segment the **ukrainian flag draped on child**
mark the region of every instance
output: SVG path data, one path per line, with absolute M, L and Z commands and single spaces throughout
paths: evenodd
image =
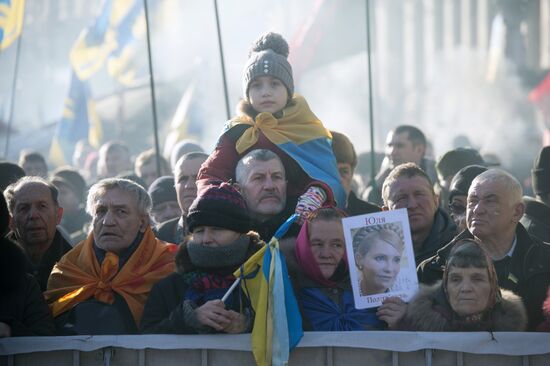
M 338 205 L 344 207 L 346 200 L 345 194 L 341 183 L 331 143 L 332 135 L 310 109 L 305 98 L 298 94 L 294 94 L 292 103 L 283 109 L 283 114 L 281 118 L 275 118 L 270 112 L 264 112 L 257 115 L 254 121 L 249 118 L 239 116 L 227 122 L 224 128 L 224 133 L 239 124 L 251 125 L 236 142 L 236 151 L 241 154 L 257 142 L 260 131 L 273 143 L 296 161 L 305 172 L 313 179 L 326 183 L 331 189 Z
M 239 270 L 235 271 L 234 276 L 241 279 L 241 285 L 244 291 L 249 297 L 255 313 L 254 325 L 252 333 L 252 349 L 257 365 L 261 366 L 280 365 L 286 365 L 288 362 L 290 350 L 295 347 L 303 335 L 301 318 L 297 302 L 292 289 L 284 259 L 279 250 L 279 239 L 288 229 L 298 215 L 293 215 L 281 226 L 269 243 L 247 260 Z

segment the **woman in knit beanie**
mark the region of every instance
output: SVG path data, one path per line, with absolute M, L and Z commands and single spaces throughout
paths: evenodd
M 141 325 L 142 332 L 147 333 L 202 334 L 207 333 L 241 333 L 250 331 L 253 323 L 252 311 L 249 300 L 240 289 L 235 289 L 224 303 L 221 299 L 235 280 L 233 272 L 264 245 L 257 233 L 250 231 L 250 220 L 244 199 L 231 184 L 221 183 L 220 185 L 207 187 L 195 200 L 190 207 L 187 219 L 187 225 L 191 234 L 180 246 L 176 258 L 177 271 L 155 285 L 146 304 Z
M 345 194 L 340 181 L 335 159 L 330 144 L 331 134 L 309 108 L 305 99 L 294 92 L 294 83 L 291 66 L 287 59 L 289 52 L 288 44 L 280 34 L 270 32 L 262 35 L 253 45 L 243 72 L 243 98 L 238 107 L 238 116 L 227 122 L 214 150 L 199 172 L 197 183 L 199 190 L 212 179 L 222 180 L 235 179 L 235 168 L 239 159 L 254 149 L 267 149 L 276 153 L 282 161 L 289 180 L 287 196 L 294 199 L 299 197 L 296 209 L 302 220 L 312 211 L 325 203 L 338 205 L 343 208 L 345 203 Z

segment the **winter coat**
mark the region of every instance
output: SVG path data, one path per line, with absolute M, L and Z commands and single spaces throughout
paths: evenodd
M 317 186 L 323 188 L 327 196 L 326 202 L 334 205 L 339 194 L 344 194 L 340 183 L 335 159 L 328 141 L 319 139 L 318 146 L 323 145 L 324 149 L 318 148 L 326 154 L 323 161 L 324 175 L 329 175 L 340 191 L 335 195 L 327 182 L 314 179 L 307 174 L 308 169 L 319 169 L 308 161 L 300 163 L 285 150 L 287 143 L 278 145 L 271 141 L 262 130 L 258 127 L 258 140 L 239 154 L 237 150 L 237 142 L 249 128 L 254 128 L 258 123 L 258 119 L 242 113 L 240 116 L 228 122 L 213 151 L 208 158 L 202 165 L 197 177 L 197 181 L 218 180 L 227 181 L 232 178 L 235 182 L 235 170 L 238 160 L 254 149 L 266 149 L 276 153 L 283 163 L 288 181 L 287 188 L 287 197 L 299 197 L 311 186 Z M 283 116 L 275 121 L 292 119 L 283 124 L 284 128 L 290 130 L 297 127 L 302 118 L 315 119 L 318 123 L 317 130 L 326 130 L 310 110 L 304 98 L 295 96 L 292 103 L 283 110 Z M 296 150 L 293 154 L 301 156 L 302 160 L 308 157 L 308 151 L 303 150 L 303 146 L 291 143 Z M 337 202 L 343 207 L 344 202 Z M 307 135 L 299 137 L 306 139 Z M 321 159 L 317 155 L 314 159 Z M 345 198 L 340 195 L 341 201 Z
M 527 196 L 522 199 L 525 205 L 525 212 L 520 222 L 531 236 L 537 237 L 540 241 L 550 242 L 550 207 L 543 203 L 533 198 Z
M 189 234 L 186 229 L 184 224 L 186 220 L 179 217 L 177 217 L 162 223 L 152 230 L 157 238 L 166 242 L 171 243 L 178 245 L 182 242 L 185 237 Z
M 214 329 L 198 322 L 194 310 L 209 300 L 221 299 L 235 279 L 232 274 L 238 266 L 230 268 L 201 268 L 194 266 L 191 262 L 187 248 L 188 237 L 180 246 L 176 259 L 176 271 L 156 284 L 151 292 L 145 307 L 140 327 L 142 333 L 179 334 L 195 334 L 216 333 Z M 249 301 L 239 288 L 234 290 L 226 302 L 227 309 L 231 309 L 241 313 L 248 317 L 250 328 L 253 324 L 252 313 Z M 264 244 L 255 233 L 249 233 L 250 243 L 246 256 L 246 260 L 260 249 Z
M 446 300 L 441 287 L 441 281 L 435 285 L 431 286 L 421 286 L 419 291 L 408 304 L 405 315 L 398 325 L 398 329 L 402 330 L 421 331 L 443 331 L 447 332 L 452 331 L 525 331 L 527 324 L 527 317 L 525 308 L 520 297 L 509 291 L 505 290 L 501 290 L 502 298 L 485 316 L 483 321 L 472 323 L 468 323 L 457 321 L 453 321 L 453 317 L 457 317 Z
M 428 237 L 424 241 L 420 249 L 414 248 L 415 260 L 417 265 L 428 258 L 435 256 L 436 252 L 452 240 L 457 233 L 457 228 L 454 222 L 444 210 L 438 208 L 435 214 L 435 219 Z
M 349 216 L 353 216 L 367 214 L 381 211 L 380 207 L 363 200 L 359 199 L 355 193 L 356 192 L 350 191 L 347 199 L 346 212 Z
M 49 304 L 59 332 L 64 335 L 77 334 L 136 334 L 147 298 L 153 285 L 175 270 L 174 257 L 177 246 L 156 239 L 149 225 L 143 233 L 138 233 L 133 242 L 126 248 L 118 253 L 107 251 L 96 246 L 93 233 L 69 252 L 55 265 L 48 282 L 48 290 L 44 295 Z
M 46 291 L 48 279 L 55 264 L 60 260 L 63 255 L 72 249 L 72 247 L 69 242 L 65 239 L 59 230 L 57 230 L 49 248 L 47 249 L 38 265 L 33 265 L 27 257 L 26 271 L 35 277 L 39 284 L 42 292 Z M 8 238 L 19 244 L 24 250 L 24 246 L 19 242 L 14 232 L 9 232 Z
M 550 284 L 550 245 L 530 236 L 522 225 L 518 224 L 516 230 L 517 243 L 512 256 L 499 261 L 494 261 L 500 287 L 512 291 L 521 297 L 527 310 L 528 318 L 528 330 L 535 330 L 536 326 L 542 322 L 542 305 L 546 296 L 546 292 Z M 418 266 L 417 271 L 419 282 L 426 284 L 432 284 L 442 278 L 447 258 L 454 244 L 460 240 L 474 236 L 466 229 L 447 245 L 439 250 L 436 255 L 424 261 Z
M 268 243 L 279 228 L 290 216 L 294 214 L 297 202 L 296 198 L 287 197 L 286 205 L 280 213 L 276 214 L 267 220 L 265 221 L 259 221 L 252 218 L 251 226 L 253 231 L 257 232 L 262 240 Z M 284 234 L 282 238 L 295 237 L 297 236 L 301 226 L 295 222 L 293 222 L 288 231 Z
M 11 336 L 43 336 L 55 334 L 55 327 L 48 307 L 43 297 L 42 292 L 38 283 L 34 277 L 25 271 L 27 260 L 23 251 L 14 243 L 7 239 L 3 238 L 0 241 L 0 322 L 6 323 L 11 329 Z

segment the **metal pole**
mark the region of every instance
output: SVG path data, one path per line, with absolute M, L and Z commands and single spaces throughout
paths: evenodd
M 215 14 L 217 30 L 218 42 L 220 55 L 222 74 L 223 83 L 226 109 L 227 121 L 231 118 L 229 101 L 229 97 L 227 83 L 227 79 L 226 75 L 224 57 L 220 25 L 218 9 L 217 0 L 214 0 Z
M 146 28 L 147 49 L 149 66 L 149 74 L 150 82 L 149 82 L 151 94 L 152 106 L 153 122 L 155 143 L 156 159 L 156 163 L 157 175 L 161 176 L 160 150 L 158 132 L 158 125 L 156 104 L 155 87 L 153 69 L 151 49 L 149 20 L 148 11 L 147 0 L 143 0 L 144 4 L 144 8 Z
M 368 83 L 369 103 L 369 119 L 370 131 L 371 153 L 371 183 L 372 187 L 376 187 L 375 176 L 376 176 L 375 165 L 376 160 L 375 157 L 374 125 L 374 115 L 373 111 L 374 107 L 373 102 L 372 71 L 371 60 L 371 51 L 370 28 L 370 1 L 366 0 L 366 28 L 367 50 Z
M 7 130 L 6 135 L 6 143 L 5 147 L 4 156 L 7 160 L 8 156 L 10 139 L 11 127 L 13 122 L 13 118 L 15 105 L 15 99 L 17 80 L 20 54 L 21 42 L 23 35 L 25 14 L 26 2 L 24 3 L 22 25 L 21 32 L 18 38 L 17 43 L 15 62 L 14 73 L 12 81 L 12 88 L 10 104 L 10 110 L 8 120 Z

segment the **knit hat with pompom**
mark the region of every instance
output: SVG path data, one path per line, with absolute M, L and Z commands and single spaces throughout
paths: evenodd
M 294 89 L 294 85 L 291 66 L 287 60 L 289 53 L 289 47 L 287 41 L 279 34 L 271 32 L 262 35 L 254 42 L 249 52 L 249 58 L 244 68 L 243 75 L 243 96 L 248 99 L 249 84 L 256 78 L 262 76 L 271 76 L 281 80 L 287 89 L 289 98 L 293 97 Z

